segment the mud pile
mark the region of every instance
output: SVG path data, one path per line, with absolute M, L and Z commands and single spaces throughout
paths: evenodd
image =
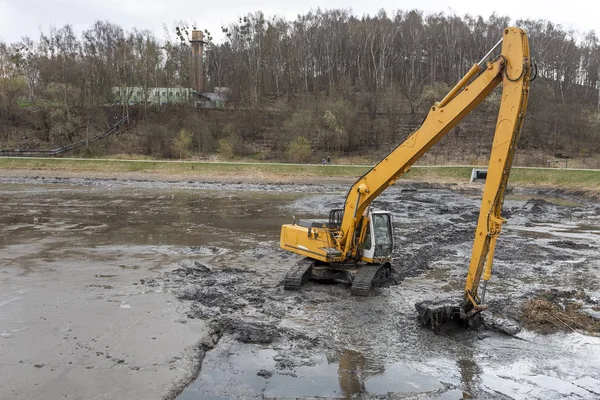
M 172 290 L 180 300 L 184 300 L 190 306 L 185 316 L 190 319 L 202 319 L 207 321 L 212 330 L 211 339 L 202 344 L 207 349 L 213 348 L 225 334 L 242 343 L 267 345 L 276 342 L 293 342 L 300 352 L 312 349 L 323 341 L 321 338 L 312 337 L 302 332 L 288 327 L 280 326 L 281 319 L 285 316 L 288 310 L 294 308 L 301 301 L 297 296 L 287 296 L 279 282 L 273 288 L 261 282 L 261 277 L 255 271 L 236 268 L 220 268 L 209 266 L 197 261 L 187 262 L 179 268 L 167 273 L 164 281 L 166 290 Z M 291 359 L 279 364 L 283 368 L 297 366 L 297 360 Z

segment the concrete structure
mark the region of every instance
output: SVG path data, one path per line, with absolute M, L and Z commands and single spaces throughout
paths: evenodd
M 489 170 L 485 169 L 474 168 L 473 167 L 472 172 L 470 179 L 471 184 L 472 183 L 476 181 L 485 181 L 487 177 L 487 171 Z
M 192 33 L 192 39 L 190 41 L 192 48 L 192 61 L 194 80 L 194 88 L 197 93 L 203 93 L 203 85 L 204 81 L 203 76 L 203 47 L 204 43 L 203 38 L 203 32 L 199 30 L 193 30 Z

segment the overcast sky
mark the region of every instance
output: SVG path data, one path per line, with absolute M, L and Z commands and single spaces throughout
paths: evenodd
M 403 1 L 379 0 L 356 0 L 352 2 L 339 0 L 306 0 L 300 1 L 278 0 L 261 0 L 247 1 L 239 0 L 217 1 L 168 0 L 0 0 L 0 41 L 15 42 L 25 35 L 38 39 L 40 31 L 48 31 L 50 26 L 60 27 L 69 23 L 79 32 L 89 27 L 97 20 L 107 20 L 117 24 L 128 30 L 134 28 L 153 30 L 159 37 L 164 38 L 163 24 L 171 25 L 178 20 L 195 21 L 200 28 L 209 30 L 217 41 L 222 37 L 220 27 L 247 13 L 260 10 L 269 15 L 277 14 L 292 20 L 296 15 L 319 7 L 328 9 L 337 8 L 350 8 L 356 15 L 375 14 L 381 7 L 391 12 L 397 9 L 407 10 L 416 8 L 429 12 L 454 12 L 460 15 L 466 14 L 488 16 L 494 12 L 516 19 L 523 18 L 547 19 L 566 27 L 582 31 L 594 30 L 600 35 L 600 0 L 573 0 L 569 1 L 547 0 L 511 0 L 491 1 L 455 0 L 451 2 L 439 0 L 407 0 Z

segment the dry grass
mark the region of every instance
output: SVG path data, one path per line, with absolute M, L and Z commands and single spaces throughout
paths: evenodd
M 520 322 L 526 328 L 545 334 L 561 331 L 582 332 L 595 335 L 600 334 L 600 321 L 581 311 L 581 303 L 574 301 L 566 300 L 562 303 L 555 299 L 551 299 L 543 297 L 537 297 L 524 304 Z
M 258 175 L 262 180 L 279 181 L 296 181 L 309 178 L 313 180 L 354 180 L 370 170 L 370 165 L 332 165 L 265 163 L 186 161 L 152 160 L 148 159 L 90 159 L 68 158 L 7 158 L 0 158 L 0 170 L 16 170 L 93 173 L 111 173 L 117 176 L 121 173 L 137 173 L 209 178 L 214 177 L 236 177 L 242 180 L 251 180 Z M 510 184 L 541 186 L 581 191 L 593 195 L 600 194 L 600 170 L 572 170 L 525 168 L 515 168 L 511 171 Z M 414 166 L 402 179 L 443 183 L 468 183 L 472 168 L 468 166 Z

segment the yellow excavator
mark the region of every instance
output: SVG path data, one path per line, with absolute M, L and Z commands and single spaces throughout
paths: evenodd
M 306 257 L 289 270 L 284 281 L 284 289 L 297 290 L 310 279 L 349 282 L 353 295 L 366 295 L 390 275 L 394 237 L 390 212 L 371 208 L 372 201 L 409 170 L 412 165 L 472 110 L 487 97 L 498 84 L 502 83 L 502 94 L 487 174 L 461 310 L 461 316 L 466 319 L 484 309 L 485 291 L 492 274 L 492 265 L 497 238 L 505 221 L 500 215 L 518 138 L 522 127 L 529 93 L 531 65 L 527 35 L 522 29 L 510 27 L 504 30 L 502 39 L 476 64 L 469 71 L 443 99 L 433 105 L 421 126 L 402 143 L 353 184 L 347 195 L 343 209 L 331 209 L 328 220 L 296 220 L 281 227 L 280 248 Z M 483 273 L 482 295 L 478 296 L 478 288 Z M 493 58 L 494 51 L 501 46 L 501 53 Z

